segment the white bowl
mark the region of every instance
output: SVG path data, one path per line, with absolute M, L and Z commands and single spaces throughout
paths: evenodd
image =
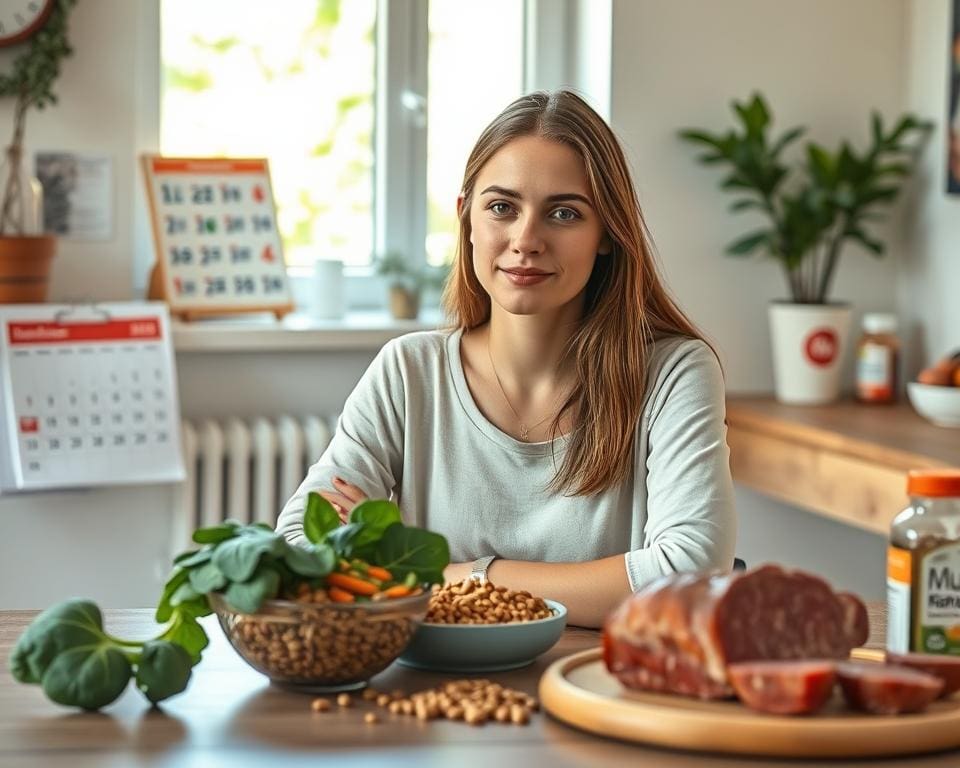
M 908 382 L 907 387 L 908 397 L 915 410 L 937 426 L 960 428 L 960 387 L 931 385 L 914 382 Z

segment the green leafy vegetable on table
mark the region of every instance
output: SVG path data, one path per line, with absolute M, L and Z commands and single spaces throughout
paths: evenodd
M 242 613 L 257 613 L 264 601 L 293 592 L 299 584 L 322 585 L 340 561 L 361 561 L 386 569 L 405 585 L 443 583 L 443 572 L 449 561 L 449 547 L 443 535 L 402 525 L 399 507 L 387 500 L 368 500 L 354 508 L 347 523 L 342 525 L 334 508 L 317 493 L 309 493 L 304 519 L 305 544 L 291 544 L 266 524 L 241 525 L 233 521 L 195 531 L 192 538 L 201 548 L 178 555 L 157 607 L 154 619 L 165 627 L 157 637 L 144 641 L 131 641 L 113 637 L 104 630 L 101 610 L 90 600 L 71 599 L 52 606 L 37 616 L 18 639 L 10 659 L 11 674 L 20 682 L 41 685 L 47 697 L 58 703 L 93 711 L 111 703 L 123 693 L 132 677 L 137 687 L 153 704 L 184 691 L 209 640 L 198 619 L 213 613 L 206 594 L 220 591 L 232 607 Z

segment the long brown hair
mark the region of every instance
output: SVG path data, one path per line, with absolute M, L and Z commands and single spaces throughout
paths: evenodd
M 488 160 L 508 142 L 522 136 L 535 135 L 569 145 L 582 157 L 596 210 L 614 247 L 609 255 L 598 255 L 586 288 L 584 317 L 568 348 L 576 369 L 576 384 L 551 425 L 555 437 L 564 414 L 570 411 L 575 427 L 570 435 L 565 456 L 551 487 L 573 495 L 592 495 L 622 483 L 631 469 L 637 425 L 644 401 L 650 345 L 655 339 L 669 335 L 703 338 L 668 294 L 658 274 L 653 250 L 622 148 L 609 126 L 586 102 L 570 90 L 535 92 L 515 100 L 484 129 L 468 159 L 463 179 L 458 241 L 454 265 L 443 298 L 444 309 L 455 325 L 468 331 L 490 320 L 491 300 L 473 270 L 470 209 L 477 177 Z

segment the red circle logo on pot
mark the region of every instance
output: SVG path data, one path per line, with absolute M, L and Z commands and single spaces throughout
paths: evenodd
M 839 342 L 836 332 L 830 328 L 820 328 L 814 330 L 806 337 L 803 347 L 805 356 L 810 363 L 819 366 L 826 366 L 830 364 L 836 359 L 839 348 Z

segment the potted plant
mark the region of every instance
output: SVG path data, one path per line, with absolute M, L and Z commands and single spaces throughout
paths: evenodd
M 775 139 L 769 136 L 772 118 L 763 95 L 755 94 L 749 102 L 732 104 L 739 125 L 722 135 L 689 128 L 678 133 L 682 139 L 707 149 L 697 159 L 704 164 L 724 166 L 728 173 L 719 185 L 738 197 L 730 206 L 731 212 L 758 211 L 766 223 L 728 246 L 725 252 L 736 257 L 761 252 L 780 263 L 790 292 L 790 300 L 772 302 L 770 312 L 777 398 L 786 403 L 828 403 L 839 395 L 842 357 L 849 328 L 851 309 L 847 304 L 829 302 L 831 286 L 844 245 L 854 241 L 876 257 L 884 254 L 884 245 L 869 229 L 869 223 L 884 218 L 877 210 L 894 202 L 933 126 L 910 115 L 902 116 L 888 131 L 879 113 L 873 113 L 870 145 L 858 153 L 846 140 L 834 151 L 808 141 L 802 160 L 791 166 L 781 159 L 784 150 L 804 133 L 805 127 L 794 127 Z
M 411 264 L 405 256 L 397 252 L 389 252 L 374 259 L 377 274 L 388 278 L 389 292 L 389 306 L 391 314 L 395 319 L 414 319 L 418 317 L 421 297 L 424 290 L 441 288 L 446 278 L 447 269 L 425 265 L 419 266 Z
M 76 0 L 51 0 L 47 3 L 31 4 L 30 12 L 37 14 L 28 28 L 29 36 L 8 72 L 0 75 L 0 96 L 14 97 L 14 116 L 13 135 L 0 170 L 0 303 L 46 301 L 50 266 L 55 250 L 55 237 L 42 234 L 42 192 L 37 181 L 25 170 L 23 152 L 26 115 L 30 108 L 42 109 L 58 101 L 52 89 L 60 71 L 60 61 L 72 53 L 67 37 L 67 17 Z

